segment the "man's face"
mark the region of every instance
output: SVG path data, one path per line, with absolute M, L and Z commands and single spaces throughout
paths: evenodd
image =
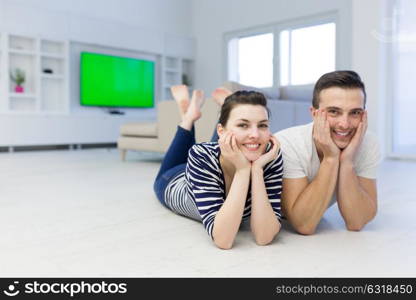
M 364 94 L 361 89 L 357 88 L 348 89 L 337 87 L 331 87 L 321 91 L 319 95 L 319 109 L 325 109 L 331 132 L 331 137 L 334 142 L 341 150 L 347 147 L 355 133 L 362 118 L 364 111 Z M 313 112 L 316 109 L 312 109 Z

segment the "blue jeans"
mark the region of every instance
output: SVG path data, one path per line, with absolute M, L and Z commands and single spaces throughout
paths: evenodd
M 188 153 L 192 146 L 196 144 L 195 137 L 195 133 L 194 126 L 190 131 L 178 126 L 177 131 L 169 148 L 165 155 L 158 173 L 155 180 L 153 187 L 157 197 L 162 204 L 166 206 L 164 195 L 165 190 L 171 180 L 180 173 L 185 172 L 187 160 L 188 160 Z M 218 136 L 215 130 L 211 141 L 218 141 Z

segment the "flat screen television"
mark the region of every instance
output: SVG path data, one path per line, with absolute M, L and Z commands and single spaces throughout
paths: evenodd
M 84 106 L 95 106 L 110 107 L 147 108 L 154 107 L 154 62 L 145 60 L 101 54 L 86 52 L 81 52 L 80 65 L 80 103 Z

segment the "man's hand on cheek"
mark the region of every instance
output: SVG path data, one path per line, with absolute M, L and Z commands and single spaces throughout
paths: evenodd
M 346 148 L 342 150 L 340 158 L 341 163 L 342 162 L 350 162 L 352 163 L 354 159 L 359 147 L 361 144 L 366 132 L 368 124 L 367 115 L 367 111 L 364 111 L 363 114 L 362 119 L 358 126 L 354 135 L 350 142 Z
M 331 131 L 326 111 L 322 109 L 314 111 L 314 119 L 313 138 L 316 146 L 319 151 L 321 151 L 324 157 L 338 157 L 340 152 L 339 148 L 335 144 L 331 137 Z

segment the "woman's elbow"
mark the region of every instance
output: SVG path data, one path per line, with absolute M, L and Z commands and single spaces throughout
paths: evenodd
M 268 245 L 274 240 L 274 236 L 271 238 L 257 238 L 256 236 L 255 241 L 258 246 L 264 246 Z
M 214 243 L 219 249 L 224 250 L 230 250 L 233 246 L 233 242 L 227 241 L 222 241 L 218 239 L 214 239 Z
M 265 246 L 271 244 L 279 232 L 280 230 L 280 226 L 279 225 L 275 232 L 273 232 L 269 234 L 258 234 L 254 236 L 256 244 L 260 246 Z

